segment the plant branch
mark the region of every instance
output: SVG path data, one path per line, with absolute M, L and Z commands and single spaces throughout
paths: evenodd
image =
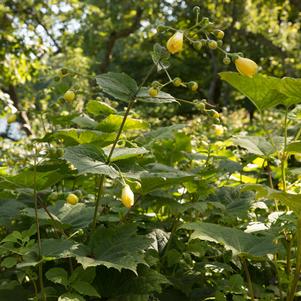
M 146 75 L 139 86 L 136 92 L 132 97 L 128 104 L 126 111 L 121 124 L 119 128 L 118 132 L 112 146 L 109 154 L 106 161 L 106 164 L 110 165 L 111 158 L 122 132 L 127 119 L 131 109 L 136 100 L 136 97 L 139 92 L 141 88 L 145 83 L 153 71 L 155 67 L 155 65 L 152 66 L 152 67 Z M 98 187 L 97 199 L 96 200 L 94 213 L 92 225 L 92 233 L 95 230 L 97 221 L 97 216 L 99 205 L 101 195 L 103 190 L 105 179 L 105 175 L 101 175 Z

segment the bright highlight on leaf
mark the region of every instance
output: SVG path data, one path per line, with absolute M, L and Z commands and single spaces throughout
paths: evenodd
M 167 41 L 167 42 L 166 46 L 168 50 L 171 54 L 174 54 L 179 52 L 182 51 L 183 47 L 183 33 L 178 31 Z

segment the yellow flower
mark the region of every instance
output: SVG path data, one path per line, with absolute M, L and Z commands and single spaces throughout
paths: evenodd
M 184 33 L 177 31 L 167 42 L 166 46 L 169 52 L 173 54 L 177 53 L 178 52 L 182 51 L 183 47 L 183 34 Z
M 245 76 L 252 77 L 256 74 L 258 67 L 256 63 L 248 58 L 238 57 L 235 61 L 235 66 L 239 73 Z
M 216 136 L 222 136 L 224 134 L 224 130 L 223 126 L 219 125 L 213 125 L 214 132 Z
M 70 193 L 67 197 L 66 199 L 67 203 L 69 203 L 71 205 L 76 205 L 78 202 L 78 197 L 74 194 Z
M 134 194 L 131 189 L 129 185 L 125 185 L 122 190 L 121 199 L 121 201 L 126 208 L 131 208 L 134 204 Z

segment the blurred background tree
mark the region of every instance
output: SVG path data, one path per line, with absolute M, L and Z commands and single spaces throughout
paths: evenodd
M 67 89 L 74 86 L 72 80 L 61 82 L 54 81 L 58 68 L 66 68 L 87 76 L 85 80 L 79 80 L 75 88 L 78 92 L 78 111 L 82 108 L 84 102 L 97 95 L 93 75 L 109 71 L 124 71 L 138 80 L 142 78 L 146 71 L 152 63 L 150 53 L 155 42 L 165 44 L 171 33 L 161 32 L 157 33 L 157 26 L 163 23 L 183 30 L 195 21 L 193 6 L 198 5 L 201 9 L 201 16 L 208 17 L 216 23 L 225 32 L 224 47 L 231 52 L 242 52 L 261 66 L 260 72 L 281 77 L 286 76 L 300 77 L 301 37 L 300 32 L 301 2 L 297 0 L 172 0 L 145 0 L 139 1 L 99 0 L 3 0 L 0 5 L 0 73 L 0 94 L 2 123 L 15 113 L 17 120 L 27 135 L 40 132 L 42 123 L 46 132 L 49 127 L 43 117 L 45 112 L 57 111 L 57 102 Z M 233 65 L 223 66 L 221 54 L 205 48 L 196 52 L 186 40 L 184 52 L 172 58 L 173 63 L 170 72 L 174 77 L 179 76 L 186 81 L 195 80 L 199 82 L 200 88 L 198 92 L 191 95 L 191 99 L 204 97 L 219 107 L 225 106 L 234 107 L 232 90 L 219 80 L 218 73 L 223 70 L 234 69 Z M 191 106 L 181 106 L 176 113 L 188 116 L 193 113 Z M 182 90 L 174 87 L 171 93 L 181 97 Z M 164 73 L 153 75 L 153 79 L 165 79 Z M 7 135 L 10 126 L 2 127 L 2 135 Z M 156 113 L 150 108 L 146 115 Z M 162 110 L 156 114 L 164 114 Z

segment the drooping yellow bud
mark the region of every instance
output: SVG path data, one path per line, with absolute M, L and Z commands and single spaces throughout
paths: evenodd
M 171 54 L 174 54 L 178 52 L 182 51 L 183 47 L 183 33 L 179 31 L 177 31 L 167 42 L 166 46 L 168 50 Z
M 256 74 L 258 67 L 256 63 L 250 59 L 241 57 L 238 57 L 235 61 L 235 66 L 239 73 L 245 76 L 252 77 Z
M 71 205 L 76 205 L 78 202 L 78 197 L 74 194 L 70 193 L 67 197 L 66 199 L 67 203 L 69 203 Z
M 224 133 L 224 129 L 222 125 L 214 125 L 213 128 L 214 128 L 214 132 L 216 136 L 222 136 Z
M 131 208 L 134 204 L 134 194 L 129 185 L 125 185 L 122 190 L 121 199 L 121 201 L 126 208 Z

